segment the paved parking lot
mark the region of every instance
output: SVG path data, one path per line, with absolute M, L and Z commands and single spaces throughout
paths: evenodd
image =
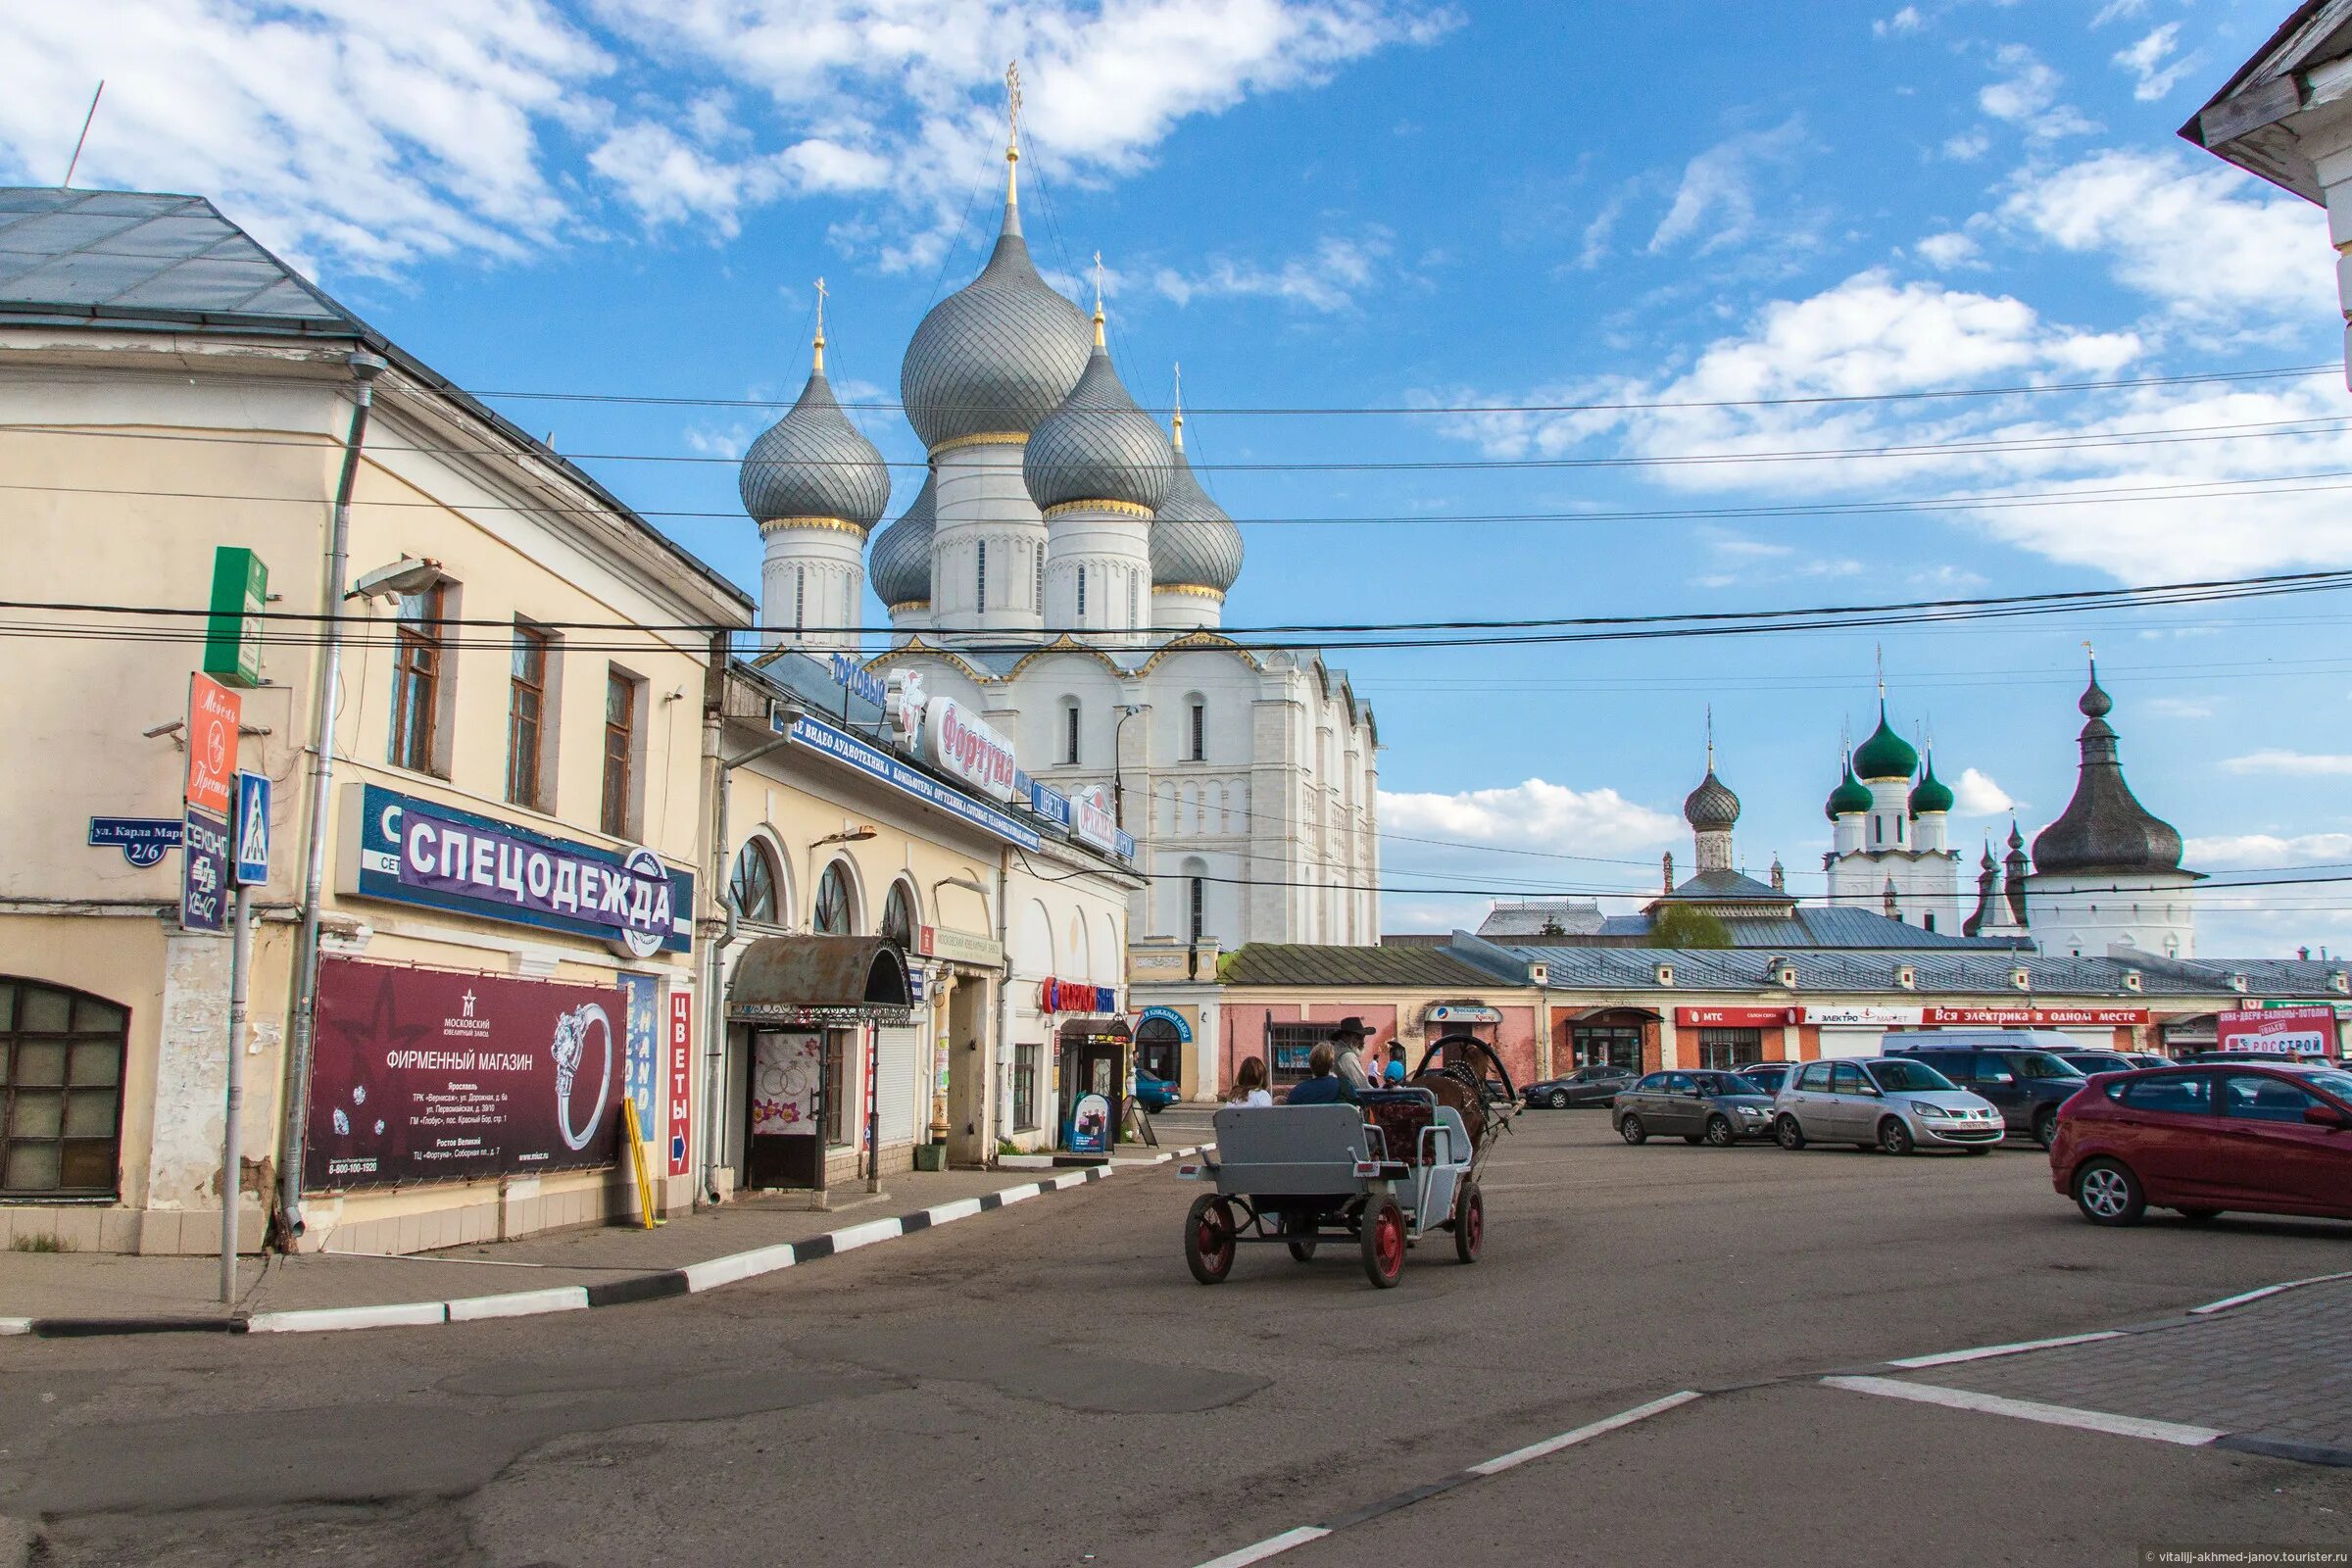
M 1836 1371 L 2043 1403 L 2104 1399 L 2122 1415 L 2324 1437 L 2352 1393 L 2337 1332 L 2344 1297 L 2317 1286 L 2175 1330 L 2001 1359 L 1901 1371 L 1894 1359 L 2151 1323 L 2265 1284 L 2352 1268 L 2352 1227 L 2264 1220 L 2094 1229 L 2052 1192 L 2038 1152 L 1923 1157 L 1615 1143 L 1598 1112 L 1528 1115 L 1490 1167 L 1487 1256 L 1466 1268 L 1443 1246 L 1417 1249 L 1396 1291 L 1373 1292 L 1349 1257 L 1296 1265 L 1276 1247 L 1245 1251 L 1225 1286 L 1194 1285 L 1177 1245 L 1191 1187 L 1163 1168 L 700 1297 L 538 1320 L 312 1337 L 0 1343 L 0 1512 L 36 1525 L 47 1564 L 631 1565 L 679 1555 L 712 1565 L 811 1557 L 1186 1568 L 1289 1536 L 1281 1563 L 1618 1561 L 1761 1553 L 1774 1560 L 2128 1564 L 2142 1543 L 2352 1540 L 2352 1492 L 2343 1469 L 1865 1395 L 1821 1383 Z M 1698 1395 L 1632 1424 L 1593 1430 L 1681 1392 Z

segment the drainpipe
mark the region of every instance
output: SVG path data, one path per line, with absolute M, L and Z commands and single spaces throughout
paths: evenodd
M 325 634 L 316 677 L 312 727 L 313 768 L 307 826 L 307 859 L 295 973 L 296 988 L 286 1059 L 278 1204 L 280 1240 L 289 1249 L 305 1230 L 301 1207 L 302 1177 L 307 1134 L 308 1081 L 315 1041 L 319 930 L 333 764 L 334 725 L 344 629 L 343 608 L 348 570 L 350 505 L 371 410 L 373 380 L 388 367 L 385 359 L 362 351 L 349 357 L 353 410 L 344 448 L 333 507 L 324 586 Z
M 724 951 L 739 938 L 739 913 L 724 892 L 727 874 L 732 773 L 735 769 L 789 745 L 789 736 L 778 736 L 731 759 L 722 755 L 723 705 L 726 670 L 725 632 L 713 636 L 713 662 L 706 711 L 704 759 L 714 774 L 712 846 L 709 884 L 723 910 L 724 922 L 718 937 L 706 943 L 704 987 L 706 1045 L 705 1125 L 702 1190 L 707 1202 L 719 1202 L 716 1176 L 723 1152 L 724 1076 L 727 1022 L 721 984 Z M 787 710 L 789 717 L 798 717 L 798 710 Z
M 988 1140 L 982 1152 L 982 1165 L 992 1167 L 997 1157 L 995 1139 L 1004 1136 L 995 1130 L 1004 1110 L 995 1092 L 999 1076 L 998 1058 L 1011 1052 L 1013 960 L 1010 953 L 1008 927 L 1009 906 L 1008 888 L 1012 851 L 1008 845 L 1000 848 L 997 931 L 1002 965 L 996 1049 L 988 1054 L 988 1065 L 984 1076 L 983 1126 Z

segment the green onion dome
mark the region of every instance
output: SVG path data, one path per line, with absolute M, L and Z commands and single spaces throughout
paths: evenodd
M 1891 728 L 1886 715 L 1885 701 L 1882 697 L 1879 726 L 1855 751 L 1851 763 L 1862 781 L 1907 780 L 1918 770 L 1920 760 L 1917 751 Z
M 1831 793 L 1825 807 L 1825 814 L 1833 821 L 1843 815 L 1870 811 L 1874 802 L 1871 793 L 1855 775 L 1851 756 L 1846 759 L 1842 780 Z
M 1948 813 L 1954 808 L 1955 799 L 1953 792 L 1934 775 L 1932 752 L 1927 757 L 1925 769 L 1918 784 L 1912 791 L 1909 798 L 1909 813 L 1914 817 L 1929 813 Z

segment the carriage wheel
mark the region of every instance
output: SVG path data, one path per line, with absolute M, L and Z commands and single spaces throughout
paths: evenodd
M 1311 1261 L 1316 1249 L 1316 1225 L 1311 1215 L 1291 1211 L 1284 1215 L 1281 1230 L 1288 1240 L 1288 1250 L 1294 1260 L 1300 1263 Z
M 1454 1245 L 1458 1260 L 1465 1264 L 1477 1262 L 1483 1246 L 1483 1197 L 1476 1180 L 1466 1180 L 1458 1192 L 1452 1225 Z
M 1220 1283 L 1227 1277 L 1234 1260 L 1236 1246 L 1236 1224 L 1230 1203 L 1219 1194 L 1204 1194 L 1195 1200 L 1187 1217 L 1185 1237 L 1186 1261 L 1195 1279 L 1205 1286 Z
M 1360 1243 L 1363 1263 L 1367 1276 L 1377 1288 L 1392 1288 L 1399 1282 L 1406 1249 L 1405 1224 L 1401 1210 L 1393 1199 L 1384 1196 L 1362 1225 Z

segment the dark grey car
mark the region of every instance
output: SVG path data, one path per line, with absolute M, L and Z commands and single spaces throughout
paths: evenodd
M 1735 1072 L 1697 1069 L 1651 1073 L 1618 1095 L 1612 1114 L 1614 1128 L 1628 1144 L 1641 1145 L 1653 1135 L 1678 1135 L 1690 1144 L 1708 1143 L 1725 1149 L 1746 1139 L 1764 1139 L 1772 1137 L 1771 1099 L 1757 1092 L 1757 1086 Z
M 1562 1108 L 1610 1104 L 1618 1094 L 1633 1084 L 1638 1075 L 1630 1069 L 1605 1063 L 1593 1063 L 1577 1069 L 1567 1075 L 1531 1084 L 1523 1092 L 1524 1102 L 1531 1107 Z

